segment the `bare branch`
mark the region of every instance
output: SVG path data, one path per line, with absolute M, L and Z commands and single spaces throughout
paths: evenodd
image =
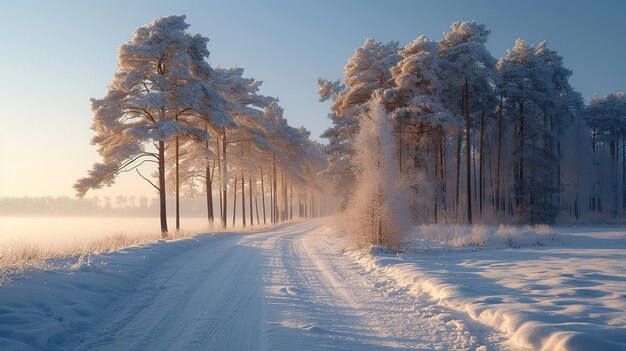
M 160 188 L 153 183 L 148 179 L 141 174 L 138 169 L 135 169 L 136 171 L 139 175 L 139 176 L 145 180 L 153 186 L 156 190 L 160 192 Z

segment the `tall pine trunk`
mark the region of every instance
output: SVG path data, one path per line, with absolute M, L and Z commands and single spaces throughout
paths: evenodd
M 501 93 L 500 102 L 500 106 L 498 126 L 498 145 L 497 150 L 496 173 L 496 191 L 495 195 L 496 199 L 496 211 L 499 212 L 501 208 L 501 155 L 502 144 L 503 132 L 503 96 Z M 502 207 L 503 212 L 505 207 Z
M 269 177 L 270 191 L 270 223 L 273 224 L 274 224 L 274 198 L 273 193 L 274 195 L 272 184 L 272 177 L 270 173 Z
M 278 201 L 277 194 L 277 176 L 276 161 L 276 157 L 277 156 L 273 155 L 273 199 L 274 213 L 273 224 L 276 224 L 278 221 L 278 206 L 277 199 Z
M 466 177 L 467 199 L 467 208 L 468 224 L 472 224 L 472 210 L 471 187 L 471 171 L 470 160 L 471 156 L 470 135 L 470 120 L 468 100 L 469 100 L 468 82 L 466 77 L 465 82 L 465 87 L 464 91 L 465 99 L 465 113 L 466 135 Z
M 175 202 L 176 210 L 175 208 L 176 218 L 176 231 L 178 232 L 180 229 L 180 201 L 179 194 L 180 190 L 179 169 L 179 138 L 178 133 L 175 137 L 175 164 L 176 162 L 175 169 L 175 187 L 176 185 L 175 194 L 175 198 L 176 196 Z
M 214 214 L 212 194 L 213 189 L 212 185 L 214 180 L 213 175 L 215 165 L 210 162 L 211 161 L 206 160 L 205 175 L 205 180 L 206 182 L 205 186 L 206 190 L 207 212 L 208 220 L 210 225 L 213 226 L 214 222 Z M 208 139 L 205 143 L 205 151 L 209 151 L 209 142 Z M 205 131 L 208 135 L 208 127 L 206 127 Z
M 233 201 L 233 211 L 232 226 L 234 229 L 235 225 L 236 214 L 237 196 L 237 176 L 235 172 L 234 177 L 234 182 Z
M 166 198 L 165 175 L 165 143 L 162 141 L 158 141 L 158 148 L 159 158 L 158 162 L 159 184 L 159 194 L 160 216 L 160 222 L 162 237 L 167 239 L 168 233 L 167 219 L 166 212 Z
M 219 135 L 217 138 L 216 136 L 216 141 L 217 159 L 218 173 L 220 177 L 220 183 L 218 186 L 218 196 L 220 208 L 220 221 L 222 221 L 223 226 L 224 224 L 224 212 L 222 195 L 221 193 L 222 185 L 224 182 L 221 163 L 221 148 L 219 140 Z
M 456 187 L 455 218 L 455 222 L 458 222 L 459 212 L 459 203 L 460 195 L 459 191 L 460 185 L 460 179 L 461 157 L 461 151 L 462 135 L 460 131 L 457 136 L 456 165 Z
M 481 114 L 480 135 L 479 158 L 479 168 L 480 166 L 479 175 L 479 217 L 482 217 L 483 210 L 484 192 L 484 182 L 485 184 L 484 175 L 484 120 L 485 115 L 483 110 Z
M 520 127 L 521 143 L 520 150 L 521 156 L 520 156 L 519 179 L 519 183 L 518 204 L 524 205 L 525 189 L 524 161 L 525 133 L 524 107 L 524 103 L 522 100 L 520 103 Z
M 439 148 L 439 160 L 441 177 L 442 191 L 442 206 L 444 213 L 447 211 L 447 163 L 444 154 L 445 143 L 444 142 L 445 137 L 444 132 L 441 126 L 439 126 L 439 136 L 438 140 Z
M 223 213 L 222 224 L 225 229 L 227 225 L 227 182 L 228 184 L 227 177 L 227 166 L 226 143 L 226 130 L 224 127 L 222 130 L 222 156 L 223 160 L 222 171 L 222 185 L 223 187 L 222 192 Z
M 242 221 L 244 229 L 246 226 L 246 211 L 245 192 L 245 179 L 244 174 L 242 171 L 241 178 L 241 187 L 242 197 L 241 195 L 242 201 L 242 205 L 241 203 L 242 211 Z
M 626 214 L 626 137 L 624 134 L 622 137 L 622 215 Z
M 284 207 L 283 220 L 284 221 L 288 219 L 288 205 L 287 186 L 287 182 L 283 175 L 281 179 L 282 187 L 283 203 Z
M 440 190 L 440 186 L 437 180 L 439 176 L 439 129 L 437 128 L 435 132 L 434 138 L 434 150 L 433 154 L 434 158 L 434 175 L 433 180 L 435 181 L 434 200 L 433 198 L 434 208 L 434 222 L 437 223 L 438 221 L 438 197 Z
M 253 213 L 253 209 L 252 184 L 252 177 L 249 177 L 249 202 L 250 208 L 249 206 L 250 212 L 250 224 L 252 227 L 254 220 Z
M 214 223 L 214 213 L 212 197 L 212 187 L 213 179 L 211 170 L 209 162 L 207 162 L 205 170 L 206 191 L 207 213 L 209 224 L 212 226 Z
M 265 199 L 264 182 L 263 169 L 261 166 L 260 168 L 261 183 L 262 197 L 262 204 L 263 212 L 264 224 L 266 224 L 266 212 Z

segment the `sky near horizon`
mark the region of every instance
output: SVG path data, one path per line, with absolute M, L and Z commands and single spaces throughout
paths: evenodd
M 247 75 L 263 81 L 261 93 L 278 97 L 290 124 L 296 126 L 304 125 L 316 137 L 331 124 L 327 118 L 328 104 L 318 102 L 315 80 L 319 76 L 332 79 L 340 78 L 344 65 L 355 49 L 369 36 L 381 41 L 397 40 L 402 47 L 423 33 L 437 41 L 455 20 L 476 20 L 492 30 L 487 46 L 495 58 L 503 56 L 519 37 L 534 45 L 544 40 L 564 58 L 565 66 L 573 70 L 572 84 L 587 100 L 591 96 L 626 90 L 626 2 L 618 1 L 499 1 L 314 1 L 118 1 L 95 2 L 81 1 L 14 1 L 0 3 L 0 156 L 0 196 L 74 196 L 72 184 L 100 158 L 90 142 L 92 136 L 89 98 L 103 96 L 116 68 L 118 46 L 131 38 L 134 29 L 159 17 L 172 14 L 186 14 L 189 31 L 209 37 L 210 64 L 215 67 L 236 65 L 244 68 Z M 113 187 L 90 192 L 87 196 L 113 196 L 117 194 L 155 196 L 153 188 L 133 174 L 123 174 Z

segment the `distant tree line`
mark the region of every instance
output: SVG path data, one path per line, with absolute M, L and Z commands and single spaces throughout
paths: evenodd
M 159 215 L 159 198 L 155 197 L 118 195 L 116 196 L 94 196 L 83 198 L 75 198 L 66 196 L 54 197 L 0 197 L 0 216 L 105 216 L 128 217 L 154 217 Z M 206 201 L 202 197 L 194 198 L 180 197 L 180 205 L 186 217 L 206 217 Z M 168 197 L 167 202 L 168 206 L 175 206 L 175 198 Z
M 342 208 L 349 212 L 359 194 L 363 164 L 358 155 L 366 145 L 357 141 L 364 119 L 372 120 L 371 110 L 380 104 L 393 130 L 395 150 L 393 156 L 401 182 L 390 178 L 386 182 L 407 185 L 407 204 L 413 223 L 551 223 L 568 220 L 604 220 L 625 218 L 626 212 L 626 101 L 623 93 L 614 93 L 602 98 L 594 97 L 587 106 L 568 81 L 573 72 L 563 66 L 563 59 L 543 41 L 534 47 L 519 38 L 505 56 L 496 60 L 485 47 L 490 32 L 483 25 L 473 22 L 455 22 L 438 42 L 422 35 L 401 49 L 396 42 L 382 43 L 369 38 L 354 53 L 345 66 L 343 79 L 335 81 L 318 78 L 320 101 L 332 101 L 329 117 L 334 125 L 322 134 L 329 142 L 325 149 L 329 162 L 328 172 L 342 201 Z M 373 201 L 384 211 L 390 202 L 380 190 Z

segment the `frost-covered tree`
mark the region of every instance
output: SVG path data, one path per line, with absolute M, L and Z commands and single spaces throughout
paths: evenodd
M 547 81 L 544 85 L 546 89 L 544 99 L 541 103 L 541 114 L 543 118 L 544 136 L 544 155 L 554 177 L 548 182 L 558 190 L 551 201 L 563 207 L 568 205 L 561 202 L 561 194 L 565 191 L 572 193 L 567 187 L 578 183 L 571 174 L 577 174 L 578 170 L 566 169 L 563 164 L 567 160 L 572 160 L 580 157 L 580 139 L 579 134 L 582 129 L 586 129 L 586 124 L 582 121 L 584 105 L 581 95 L 573 89 L 569 82 L 572 71 L 564 67 L 563 59 L 556 51 L 549 49 L 545 41 L 538 44 L 535 53 L 536 58 L 541 65 Z M 564 148 L 563 143 L 568 146 Z
M 244 169 L 251 183 L 253 174 L 260 163 L 255 157 L 258 153 L 258 148 L 265 148 L 267 144 L 261 110 L 277 99 L 259 94 L 259 89 L 262 82 L 252 78 L 243 77 L 244 69 L 235 66 L 228 68 L 204 69 L 204 75 L 209 84 L 226 98 L 229 103 L 227 108 L 238 126 L 234 128 L 225 127 L 217 128 L 202 120 L 197 120 L 198 128 L 203 128 L 213 136 L 214 141 L 187 143 L 183 149 L 186 154 L 185 159 L 186 168 L 183 168 L 183 179 L 193 188 L 202 187 L 207 200 L 207 215 L 210 224 L 215 218 L 212 198 L 214 189 L 218 191 L 220 217 L 223 227 L 226 223 L 228 198 L 227 191 L 229 184 L 234 188 L 235 179 L 229 175 L 241 175 Z M 241 190 L 245 188 L 240 184 Z
M 607 210 L 612 218 L 617 218 L 620 207 L 622 212 L 626 210 L 626 97 L 624 93 L 619 93 L 613 93 L 601 98 L 596 97 L 592 98 L 586 110 L 587 121 L 591 129 L 591 141 L 594 154 L 594 168 L 598 171 L 595 176 L 594 187 L 591 201 L 593 210 L 601 213 Z M 621 176 L 622 189 L 621 194 L 622 200 L 620 205 L 619 197 L 620 193 L 619 184 L 620 172 Z M 621 172 L 618 166 L 620 156 L 622 160 L 622 167 Z M 603 189 L 603 182 L 611 185 Z
M 465 122 L 466 180 L 466 202 L 468 223 L 472 224 L 471 165 L 471 144 L 470 131 L 473 125 L 471 116 L 480 116 L 484 114 L 486 108 L 485 104 L 492 92 L 490 84 L 492 74 L 496 60 L 491 55 L 485 46 L 490 31 L 483 25 L 472 22 L 456 22 L 452 24 L 449 32 L 444 33 L 444 37 L 440 42 L 440 52 L 447 72 L 446 89 L 444 96 L 448 109 L 459 114 Z M 456 155 L 459 160 L 460 155 Z
M 560 103 L 559 94 L 555 92 L 554 69 L 548 65 L 549 61 L 537 54 L 537 49 L 518 38 L 513 49 L 507 51 L 507 56 L 498 63 L 501 80 L 498 90 L 505 98 L 504 112 L 511 124 L 512 148 L 512 168 L 514 188 L 515 217 L 517 221 L 533 223 L 552 223 L 560 211 L 560 205 L 557 200 L 560 190 L 557 182 L 559 171 L 554 165 L 558 165 L 559 159 L 555 146 L 558 139 L 549 120 L 551 111 Z
M 318 79 L 320 101 L 332 100 L 330 118 L 334 125 L 325 131 L 321 136 L 328 139 L 327 151 L 329 159 L 329 170 L 334 179 L 336 192 L 345 205 L 351 191 L 354 175 L 350 167 L 351 149 L 350 143 L 358 130 L 358 118 L 375 90 L 390 88 L 393 84 L 390 70 L 399 60 L 397 42 L 382 43 L 369 38 L 354 53 L 344 68 L 344 77 L 343 82 L 339 81 L 332 82 L 324 79 Z
M 186 30 L 189 26 L 185 21 L 185 16 L 170 16 L 159 18 L 136 30 L 131 40 L 119 47 L 118 69 L 104 98 L 91 100 L 94 117 L 92 128 L 96 134 L 92 140 L 102 158 L 101 162 L 94 164 L 87 177 L 79 179 L 74 186 L 79 196 L 84 196 L 89 189 L 96 189 L 113 184 L 116 177 L 119 173 L 135 170 L 158 191 L 160 199 L 160 211 L 161 231 L 165 237 L 168 231 L 166 215 L 165 162 L 166 143 L 177 135 L 188 135 L 203 141 L 209 139 L 205 129 L 199 128 L 193 120 L 197 118 L 203 119 L 216 128 L 235 126 L 234 121 L 226 110 L 227 101 L 193 70 L 205 65 L 204 60 L 208 55 L 206 40 L 199 36 L 192 36 Z M 157 185 L 140 173 L 138 167 L 147 162 L 157 163 Z
M 345 215 L 346 229 L 353 237 L 357 246 L 382 245 L 394 248 L 398 248 L 409 228 L 410 218 L 407 205 L 406 193 L 397 165 L 394 128 L 382 104 L 382 97 L 375 93 L 372 100 L 359 118 L 360 127 L 353 144 L 354 150 L 353 166 L 355 170 L 357 183 Z
M 384 100 L 386 107 L 390 112 L 395 125 L 399 170 L 414 178 L 424 180 L 413 182 L 414 194 L 412 204 L 413 211 L 418 211 L 422 208 L 428 209 L 433 205 L 434 220 L 438 221 L 438 212 L 446 208 L 445 193 L 445 179 L 442 170 L 445 133 L 450 129 L 458 129 L 459 125 L 443 104 L 442 95 L 444 90 L 445 74 L 439 54 L 439 45 L 425 36 L 420 36 L 398 53 L 402 59 L 391 70 L 394 86 L 384 91 Z

